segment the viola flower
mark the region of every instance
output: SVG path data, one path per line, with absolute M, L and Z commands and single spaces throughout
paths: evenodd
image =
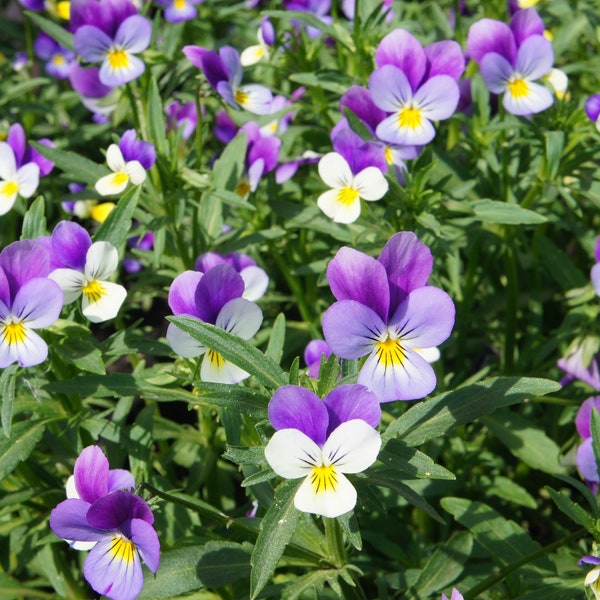
M 588 555 L 583 557 L 578 561 L 578 565 L 588 564 L 595 565 L 588 573 L 585 578 L 584 584 L 590 587 L 594 595 L 595 600 L 600 600 L 600 558 L 595 556 Z
M 126 160 L 120 146 L 115 144 L 111 144 L 108 149 L 106 155 L 107 165 L 113 173 L 100 178 L 95 184 L 95 188 L 98 193 L 104 196 L 118 194 L 124 191 L 130 182 L 134 185 L 138 185 L 144 182 L 146 178 L 146 172 L 139 159 Z
M 185 55 L 192 64 L 202 70 L 208 82 L 227 103 L 238 111 L 242 107 L 252 113 L 262 115 L 270 113 L 270 106 L 273 98 L 270 90 L 264 86 L 255 84 L 241 86 L 243 71 L 239 53 L 235 48 L 227 46 L 221 48 L 218 53 L 198 46 L 186 46 L 182 49 Z
M 367 201 L 376 201 L 382 198 L 388 191 L 388 184 L 383 174 L 377 167 L 371 166 L 362 170 L 355 175 L 344 157 L 336 152 L 331 152 L 321 158 L 318 165 L 319 174 L 324 183 L 332 188 L 318 197 L 317 202 L 320 209 L 335 222 L 344 223 L 353 223 L 359 217 L 361 209 L 360 202 L 361 198 Z
M 595 94 L 590 96 L 586 99 L 585 106 L 585 110 L 586 114 L 591 121 L 595 124 L 597 130 L 600 131 L 600 94 Z
M 197 16 L 196 4 L 200 4 L 205 0 L 156 0 L 157 4 L 165 8 L 164 12 L 164 16 L 166 20 L 173 23 L 177 23 L 192 20 Z
M 152 35 L 152 27 L 149 21 L 138 13 L 131 2 L 121 2 L 121 8 L 112 2 L 94 7 L 94 2 L 88 2 L 84 11 L 79 11 L 71 16 L 71 23 L 75 31 L 73 42 L 76 53 L 89 63 L 102 63 L 99 72 L 99 79 L 102 84 L 113 87 L 122 85 L 139 77 L 145 70 L 144 62 L 135 55 L 144 51 L 150 43 Z
M 34 51 L 38 58 L 45 61 L 45 69 L 48 74 L 59 79 L 68 79 L 71 66 L 76 57 L 73 52 L 61 46 L 51 37 L 43 32 L 40 32 L 34 43 Z
M 115 600 L 134 600 L 143 588 L 142 559 L 152 572 L 157 572 L 160 560 L 160 544 L 153 526 L 154 519 L 151 509 L 142 498 L 121 488 L 131 488 L 134 484 L 131 474 L 123 470 L 110 470 L 105 456 L 97 446 L 91 446 L 84 449 L 76 462 L 72 483 L 68 485 L 73 495 L 56 506 L 51 513 L 50 526 L 55 535 L 71 543 L 75 542 L 76 549 L 91 549 L 84 563 L 84 576 L 93 589 L 98 593 Z
M 156 162 L 156 151 L 154 145 L 150 142 L 141 140 L 137 140 L 137 135 L 135 129 L 129 129 L 124 132 L 119 141 L 118 145 L 123 157 L 124 161 L 128 162 L 133 161 L 138 161 L 145 170 L 149 170 Z
M 565 376 L 561 379 L 560 384 L 563 386 L 577 379 L 585 383 L 597 391 L 600 391 L 600 371 L 599 362 L 600 356 L 596 355 L 584 363 L 585 347 L 582 343 L 568 357 L 562 358 L 557 361 L 557 366 L 565 372 Z
M 70 304 L 82 296 L 82 313 L 90 321 L 96 323 L 115 318 L 127 294 L 125 287 L 107 280 L 118 268 L 118 251 L 112 244 L 102 241 L 92 243 L 90 236 L 84 228 L 74 222 L 62 221 L 55 227 L 51 237 L 51 246 L 56 258 L 63 266 L 52 271 L 49 277 L 58 283 L 64 293 L 64 304 Z
M 331 0 L 283 0 L 283 5 L 286 10 L 310 13 L 315 16 L 326 25 L 331 25 L 334 19 L 328 14 L 331 8 Z M 300 21 L 294 20 L 289 22 L 296 28 L 305 28 L 308 37 L 313 38 L 319 37 L 322 33 L 320 29 L 306 25 Z
M 36 192 L 39 182 L 39 169 L 38 165 L 32 162 L 26 164 L 18 168 L 14 151 L 7 142 L 0 142 L 0 215 L 6 214 L 13 206 L 18 196 L 25 198 L 29 198 Z
M 464 57 L 459 45 L 453 41 L 441 41 L 424 48 L 416 38 L 406 31 L 398 29 L 385 36 L 376 51 L 375 59 L 377 68 L 370 76 L 369 88 L 374 104 L 382 110 L 392 114 L 377 125 L 376 134 L 379 139 L 390 143 L 404 145 L 423 145 L 434 139 L 435 131 L 432 122 L 447 119 L 455 112 L 460 94 L 457 81 L 464 71 Z
M 265 456 L 272 469 L 280 476 L 289 479 L 305 478 L 294 496 L 294 505 L 298 510 L 333 518 L 348 512 L 354 508 L 357 498 L 356 490 L 344 474 L 363 472 L 376 461 L 381 445 L 381 438 L 375 428 L 379 422 L 381 413 L 377 397 L 361 385 L 343 385 L 335 388 L 322 400 L 313 392 L 299 386 L 286 385 L 276 391 L 268 405 L 269 418 L 276 431 L 265 448 Z
M 70 84 L 79 96 L 83 105 L 94 114 L 94 120 L 101 122 L 106 122 L 110 113 L 114 111 L 118 102 L 118 96 L 117 87 L 104 85 L 99 79 L 99 67 L 93 67 L 83 68 L 76 62 L 71 65 L 69 76 Z
M 335 355 L 350 360 L 368 356 L 359 372 L 358 381 L 376 393 L 381 402 L 423 398 L 435 388 L 436 382 L 435 374 L 428 361 L 430 349 L 439 345 L 448 337 L 454 324 L 455 308 L 451 298 L 442 290 L 426 284 L 434 262 L 429 248 L 420 242 L 412 232 L 400 232 L 391 237 L 377 260 L 363 253 L 347 247 L 342 247 L 327 267 L 327 278 L 332 291 L 337 300 L 323 315 L 322 323 L 325 340 Z
M 48 350 L 47 344 L 34 330 L 51 326 L 58 318 L 63 304 L 63 295 L 58 285 L 47 277 L 50 269 L 50 255 L 41 243 L 33 240 L 23 240 L 12 243 L 0 252 L 0 368 L 4 368 L 17 361 L 21 367 L 30 367 L 41 363 L 47 358 Z
M 543 23 L 533 8 L 515 13 L 509 25 L 490 19 L 482 19 L 470 27 L 467 42 L 467 54 L 479 63 L 481 75 L 487 87 L 495 94 L 503 94 L 503 105 L 508 112 L 517 115 L 526 115 L 538 113 L 548 108 L 554 102 L 550 90 L 535 81 L 541 79 L 550 73 L 554 60 L 552 45 L 543 35 Z
M 308 376 L 313 378 L 318 379 L 321 361 L 323 355 L 327 361 L 332 353 L 330 348 L 324 340 L 314 339 L 309 342 L 304 351 L 304 361 L 308 368 L 307 371 Z
M 182 140 L 187 141 L 194 132 L 198 123 L 198 116 L 195 102 L 190 102 L 182 104 L 178 101 L 174 100 L 166 106 L 165 111 L 167 118 L 167 130 L 170 131 L 176 129 L 183 128 Z
M 242 183 L 241 190 L 243 191 L 245 182 L 247 184 L 248 192 L 255 192 L 262 177 L 276 168 L 278 162 L 281 145 L 281 140 L 277 137 L 270 135 L 263 135 L 260 128 L 257 123 L 251 121 L 244 124 L 239 130 L 247 135 L 247 147 L 245 165 L 245 171 Z M 247 194 L 240 193 L 241 197 Z
M 16 123 L 10 126 L 6 140 L 6 143 L 13 149 L 15 156 L 17 169 L 30 163 L 36 164 L 39 168 L 40 177 L 48 175 L 52 170 L 54 166 L 53 162 L 42 155 L 27 142 L 24 129 L 20 123 Z M 49 138 L 42 138 L 37 141 L 44 146 L 55 147 L 55 145 Z
M 168 301 L 174 315 L 188 317 L 212 324 L 244 339 L 250 339 L 259 329 L 262 322 L 262 312 L 256 304 L 242 297 L 245 287 L 243 278 L 229 264 L 219 264 L 204 273 L 196 271 L 186 271 L 175 278 L 169 290 Z M 204 346 L 171 322 L 167 330 L 166 338 L 171 347 L 177 354 L 186 358 L 192 358 L 204 355 L 201 367 L 201 377 L 203 381 L 209 382 L 235 384 L 249 377 L 248 373 L 225 359 L 217 352 Z
M 257 32 L 257 37 L 259 44 L 250 46 L 241 52 L 240 61 L 242 66 L 250 66 L 257 63 L 264 58 L 267 59 L 270 57 L 271 49 L 275 43 L 275 34 L 274 29 L 269 17 L 265 16 L 262 20 L 259 28 Z
M 246 254 L 236 252 L 223 255 L 213 252 L 208 252 L 199 256 L 196 260 L 194 266 L 195 270 L 204 274 L 218 264 L 226 264 L 234 268 L 236 272 L 240 274 L 244 282 L 244 289 L 242 297 L 253 302 L 261 298 L 266 291 L 269 283 L 269 278 L 266 272 L 261 268 L 257 266 L 256 261 Z

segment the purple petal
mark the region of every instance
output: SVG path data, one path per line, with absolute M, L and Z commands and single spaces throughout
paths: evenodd
M 152 525 L 141 519 L 133 519 L 122 524 L 121 530 L 135 545 L 143 561 L 152 572 L 156 572 L 160 562 L 160 543 L 157 534 Z
M 557 361 L 557 366 L 566 372 L 567 376 L 571 378 L 571 380 L 575 378 L 580 380 L 589 385 L 596 390 L 600 392 L 600 369 L 598 363 L 598 357 L 594 356 L 589 366 L 584 366 L 582 361 L 584 348 L 580 346 L 577 350 L 567 357 Z
M 386 113 L 376 106 L 368 89 L 355 85 L 349 88 L 343 95 L 340 100 L 340 110 L 345 107 L 351 110 L 369 129 L 373 136 L 376 126 L 387 116 Z
M 198 317 L 205 322 L 214 324 L 219 313 L 226 303 L 233 299 L 241 297 L 244 291 L 244 283 L 242 278 L 233 268 L 228 265 L 217 265 L 204 274 L 197 287 L 195 295 L 196 310 L 194 314 L 198 314 Z
M 371 352 L 375 346 L 377 339 L 384 336 L 387 330 L 384 322 L 371 308 L 353 300 L 343 300 L 332 304 L 322 317 L 322 326 L 325 339 L 334 354 L 344 359 L 357 359 Z
M 323 401 L 313 391 L 294 385 L 287 385 L 277 389 L 269 403 L 268 409 L 269 419 L 275 430 L 286 429 L 298 429 L 313 440 L 317 445 L 322 446 L 325 442 L 327 437 L 328 423 L 329 418 L 327 409 Z
M 595 123 L 600 115 L 600 94 L 595 94 L 589 97 L 588 97 L 585 103 L 585 110 L 588 117 L 591 121 Z M 600 263 L 600 253 L 596 252 L 596 260 Z
M 552 67 L 554 60 L 554 55 L 551 42 L 544 37 L 536 35 L 526 39 L 518 50 L 515 69 L 524 79 L 533 80 L 539 79 L 548 73 Z
M 229 254 L 225 257 L 230 265 L 239 273 L 245 269 L 252 266 L 256 266 L 256 262 L 253 258 L 248 255 L 243 253 L 234 252 Z
M 12 301 L 9 281 L 3 269 L 0 266 L 0 301 L 4 304 L 6 309 L 6 313 L 1 315 L 0 319 L 7 317 L 9 313 L 8 307 L 12 304 Z
M 26 153 L 24 162 L 32 162 L 38 165 L 41 177 L 48 175 L 54 167 L 54 163 L 45 157 L 32 147 L 28 147 Z M 51 140 L 44 138 L 38 140 L 39 143 L 47 147 L 55 148 L 55 144 Z
M 512 18 L 509 25 L 515 39 L 517 46 L 521 46 L 525 39 L 533 35 L 538 35 L 542 36 L 544 34 L 545 28 L 543 21 L 537 12 L 533 8 L 519 10 Z
M 427 79 L 437 75 L 446 75 L 451 77 L 455 80 L 459 80 L 465 69 L 465 57 L 459 44 L 454 41 L 440 41 L 429 45 L 425 48 L 425 52 L 428 62 Z
M 127 50 L 132 53 L 137 54 L 143 51 L 149 46 L 152 35 L 152 27 L 149 21 L 145 18 L 139 15 L 133 15 L 124 20 L 120 25 L 115 36 L 115 42 Z
M 600 557 L 593 556 L 589 555 L 583 557 L 578 561 L 578 565 L 587 564 L 589 564 L 600 565 Z
M 425 52 L 420 42 L 407 31 L 400 29 L 396 29 L 384 37 L 380 43 L 376 51 L 375 58 L 376 65 L 379 69 L 385 65 L 393 65 L 402 71 L 406 76 L 413 91 L 416 90 L 425 74 L 427 61 Z
M 327 279 L 333 294 L 337 300 L 354 300 L 370 308 L 378 314 L 383 321 L 387 319 L 390 302 L 390 295 L 387 275 L 384 265 L 372 257 L 348 247 L 341 247 L 327 266 Z
M 14 123 L 9 129 L 6 141 L 13 150 L 15 156 L 17 169 L 22 165 L 26 147 L 26 138 L 24 130 L 20 123 Z
M 109 36 L 99 28 L 92 25 L 84 25 L 76 31 L 73 41 L 74 48 L 77 54 L 87 61 L 94 63 L 102 62 L 105 58 L 113 42 Z
M 514 68 L 508 60 L 498 53 L 487 53 L 482 59 L 480 65 L 480 72 L 485 83 L 489 90 L 497 94 L 503 93 L 507 88 L 508 82 L 515 72 Z
M 92 98 L 102 98 L 106 96 L 111 92 L 113 88 L 102 83 L 99 78 L 99 67 L 82 68 L 76 61 L 71 66 L 69 76 L 70 83 L 75 91 L 82 96 Z
M 150 169 L 156 161 L 156 152 L 154 144 L 141 140 L 137 140 L 137 135 L 135 129 L 129 129 L 122 135 L 118 145 L 126 162 L 134 160 L 139 161 L 146 171 Z
M 592 445 L 593 441 L 591 437 L 584 440 L 577 450 L 576 459 L 576 464 L 584 479 L 589 482 L 596 483 L 600 482 L 600 478 L 598 472 Z
M 576 429 L 582 438 L 586 439 L 591 437 L 591 419 L 593 410 L 600 412 L 600 396 L 591 397 L 584 401 L 578 411 L 575 420 Z
M 240 60 L 240 54 L 235 48 L 228 46 L 221 47 L 219 54 L 225 67 L 228 76 L 227 78 L 233 87 L 237 87 L 241 82 L 243 69 Z
M 122 523 L 131 519 L 141 519 L 151 524 L 155 521 L 151 510 L 147 504 L 143 499 L 136 495 L 127 491 L 117 490 L 96 500 L 90 507 L 87 514 L 87 520 L 90 525 L 99 529 L 112 530 L 118 530 Z
M 112 37 L 121 23 L 128 17 L 137 13 L 137 8 L 133 2 L 125 2 L 122 0 L 104 0 L 100 1 L 80 0 L 71 0 L 70 7 L 70 27 L 72 31 L 76 31 L 84 25 L 93 25 L 105 32 L 108 35 Z
M 433 257 L 428 246 L 419 241 L 416 235 L 411 232 L 398 232 L 391 237 L 384 247 L 378 259 L 385 269 L 389 283 L 390 295 L 390 312 L 394 312 L 400 303 L 412 290 L 426 285 L 433 266 Z
M 196 303 L 195 296 L 197 287 L 204 273 L 189 270 L 176 277 L 169 289 L 168 298 L 168 303 L 174 315 L 187 314 L 197 316 Z
M 50 270 L 50 257 L 44 245 L 34 240 L 20 240 L 5 247 L 0 253 L 0 266 L 3 270 L 10 289 L 11 298 L 14 298 L 17 292 L 25 283 L 31 279 L 39 277 L 47 277 Z
M 413 91 L 405 74 L 395 66 L 387 65 L 378 69 L 371 74 L 369 81 L 369 89 L 374 103 L 381 109 L 388 112 L 394 112 L 409 104 L 413 96 Z
M 119 489 L 130 490 L 135 487 L 135 481 L 133 475 L 129 471 L 122 469 L 110 469 L 108 476 L 108 492 L 119 490 Z
M 57 259 L 66 267 L 83 272 L 85 267 L 86 257 L 87 252 L 92 245 L 92 241 L 88 232 L 81 226 L 76 223 L 69 221 L 61 221 L 55 227 L 51 237 L 52 247 Z
M 13 314 L 23 320 L 29 327 L 36 329 L 50 326 L 58 319 L 63 305 L 63 293 L 57 283 L 45 277 L 29 279 L 16 293 L 12 309 Z
M 109 462 L 102 450 L 97 446 L 89 446 L 83 449 L 75 463 L 74 469 L 75 485 L 77 491 L 81 499 L 91 504 L 108 493 Z
M 52 510 L 49 523 L 52 530 L 57 536 L 65 540 L 78 541 L 98 541 L 105 532 L 100 532 L 89 524 L 86 517 L 90 504 L 80 499 L 71 498 L 60 503 Z
M 309 370 L 309 376 L 317 378 L 318 374 L 322 355 L 324 355 L 326 360 L 331 356 L 331 350 L 324 340 L 315 339 L 310 341 L 306 346 L 303 357 L 306 364 Z
M 215 266 L 222 264 L 229 264 L 225 257 L 217 253 L 213 252 L 208 252 L 201 255 L 196 259 L 194 267 L 198 272 L 204 273 L 206 272 Z
M 596 240 L 595 246 L 594 249 L 594 255 L 597 262 L 600 262 L 600 238 L 599 236 Z
M 381 417 L 381 409 L 379 401 L 376 395 L 371 392 L 364 386 L 353 384 L 337 386 L 323 399 L 329 414 L 329 423 L 327 436 L 342 423 L 355 419 L 360 419 L 364 421 L 374 428 L 378 427 Z
M 277 165 L 281 144 L 281 140 L 274 136 L 272 137 L 262 138 L 258 140 L 249 147 L 247 158 L 248 164 L 252 164 L 259 159 L 264 159 L 264 173 L 272 171 Z
M 204 51 L 200 58 L 201 68 L 205 76 L 212 87 L 216 89 L 218 83 L 229 80 L 229 74 L 223 60 L 219 54 L 214 51 Z M 194 56 L 197 57 L 198 51 L 194 49 Z M 185 54 L 189 59 L 190 53 L 189 52 Z
M 351 130 L 346 119 L 341 119 L 332 131 L 331 135 L 334 151 L 343 156 L 348 163 L 353 174 L 357 174 L 368 167 L 375 167 L 385 173 L 388 169 L 385 152 L 385 146 L 379 142 L 364 141 L 363 139 Z
M 467 44 L 467 55 L 479 64 L 487 53 L 497 53 L 504 57 L 508 62 L 512 64 L 516 58 L 517 50 L 517 46 L 512 31 L 508 25 L 499 21 L 485 18 L 471 25 L 468 33 Z
M 213 52 L 199 46 L 187 45 L 182 48 L 182 51 L 186 57 L 193 65 L 202 70 L 205 70 L 202 61 L 205 54 L 209 52 Z M 226 74 L 219 79 L 227 79 Z

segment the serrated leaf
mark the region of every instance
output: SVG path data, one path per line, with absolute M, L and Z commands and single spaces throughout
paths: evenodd
M 250 595 L 252 599 L 256 598 L 265 587 L 274 571 L 287 545 L 292 539 L 301 514 L 294 506 L 294 496 L 300 484 L 299 480 L 285 480 L 276 492 L 274 502 L 269 508 L 261 523 L 257 540 L 251 558 Z
M 588 531 L 592 531 L 595 522 L 592 516 L 587 512 L 578 504 L 560 492 L 554 489 L 549 486 L 545 486 L 546 491 L 548 492 L 554 502 L 561 511 L 576 523 L 585 527 Z
M 407 475 L 411 478 L 425 478 L 436 479 L 455 480 L 456 478 L 452 472 L 437 464 L 429 456 L 397 439 L 389 439 L 382 448 L 378 456 L 378 460 L 392 469 L 397 470 Z
M 228 445 L 226 450 L 221 457 L 239 465 L 266 465 L 266 459 L 264 453 L 264 448 L 253 446 L 236 446 Z
M 213 325 L 202 322 L 196 319 L 184 317 L 169 317 L 167 318 L 183 331 L 187 333 L 207 347 L 218 352 L 225 358 L 252 375 L 267 388 L 275 389 L 288 383 L 288 379 L 277 363 L 246 341 Z
M 516 204 L 505 203 L 501 201 L 486 199 L 472 201 L 469 205 L 477 219 L 483 222 L 503 224 L 522 225 L 533 225 L 543 223 L 547 221 L 546 217 L 539 214 L 532 210 L 523 208 Z
M 27 459 L 44 433 L 46 421 L 34 421 L 28 420 L 15 423 L 12 428 L 10 437 L 6 438 L 4 437 L 0 438 L 0 481 L 4 479 L 17 465 L 20 462 Z
M 396 436 L 410 446 L 418 446 L 431 439 L 443 436 L 454 427 L 470 422 L 492 412 L 497 408 L 509 406 L 521 402 L 526 399 L 551 393 L 559 390 L 561 386 L 555 381 L 538 378 L 512 377 L 499 377 L 485 380 L 439 395 L 415 405 L 400 417 L 391 423 L 383 435 L 384 439 Z
M 117 203 L 114 209 L 112 209 L 93 237 L 93 241 L 106 241 L 118 247 L 124 242 L 131 228 L 133 215 L 140 195 L 141 190 L 141 186 L 135 186 L 124 193 Z
M 43 197 L 39 195 L 29 207 L 23 218 L 23 223 L 22 228 L 21 239 L 35 239 L 46 234 L 45 202 Z

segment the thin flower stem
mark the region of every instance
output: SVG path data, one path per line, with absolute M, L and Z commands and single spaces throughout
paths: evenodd
M 585 535 L 587 529 L 581 528 L 540 549 L 502 568 L 497 572 L 487 578 L 463 594 L 464 600 L 471 600 L 477 598 L 480 594 L 505 578 L 510 574 L 519 568 L 561 547 L 571 541 Z

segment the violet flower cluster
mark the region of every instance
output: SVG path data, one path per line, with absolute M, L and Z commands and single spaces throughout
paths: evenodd
M 115 600 L 134 600 L 142 590 L 144 580 L 142 562 L 153 572 L 157 571 L 160 561 L 160 543 L 156 532 L 153 527 L 154 519 L 151 509 L 141 497 L 130 491 L 136 486 L 131 472 L 121 469 L 110 469 L 108 459 L 97 445 L 84 448 L 75 463 L 74 473 L 66 483 L 67 499 L 56 506 L 50 515 L 50 527 L 57 536 L 67 541 L 74 549 L 89 551 L 84 563 L 84 576 L 95 592 Z

